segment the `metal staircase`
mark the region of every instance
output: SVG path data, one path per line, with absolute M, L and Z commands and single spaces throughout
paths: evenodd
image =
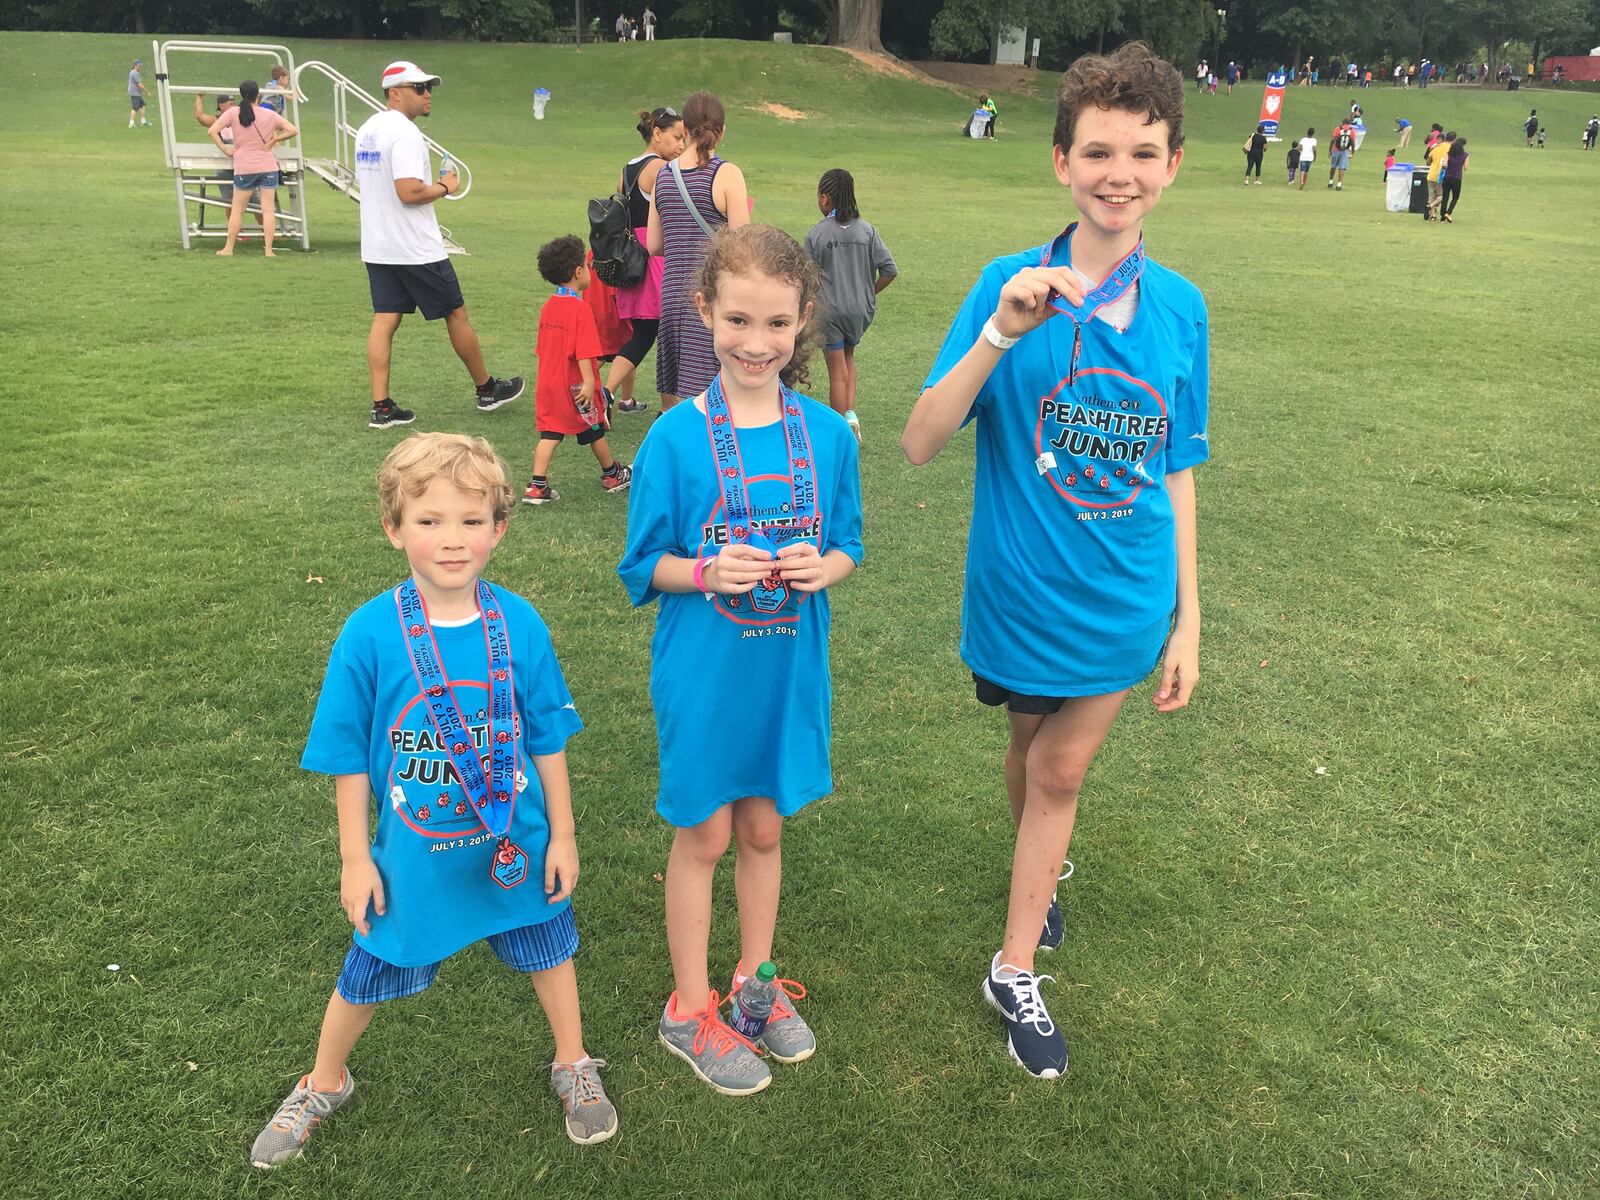
M 310 249 L 304 185 L 308 174 L 321 179 L 334 189 L 359 202 L 360 188 L 355 171 L 356 133 L 368 114 L 385 111 L 386 105 L 324 62 L 314 60 L 296 66 L 289 48 L 280 45 L 186 40 L 152 42 L 152 57 L 156 66 L 157 100 L 166 166 L 173 171 L 183 247 L 188 250 L 195 239 L 225 237 L 229 203 L 223 197 L 232 177 L 232 161 L 218 150 L 188 113 L 174 113 L 173 98 L 236 93 L 238 83 L 175 83 L 170 67 L 175 57 L 224 55 L 255 58 L 259 66 L 284 65 L 293 84 L 288 90 L 262 86 L 262 96 L 282 96 L 288 119 L 302 130 L 301 135 L 275 147 L 281 175 L 277 219 L 282 240 Z M 301 82 L 307 71 L 322 75 L 332 84 L 333 156 L 315 158 L 304 151 L 306 138 L 299 105 L 305 94 Z M 473 176 L 466 162 L 451 154 L 462 183 L 458 191 L 444 199 L 458 202 L 470 192 Z M 442 224 L 441 233 L 448 254 L 468 253 Z M 434 155 L 443 157 L 446 149 L 424 133 L 424 141 Z M 193 140 L 179 141 L 178 129 L 193 130 Z M 241 237 L 257 237 L 257 231 L 248 223 Z M 358 120 L 351 122 L 352 99 Z
M 333 152 L 331 157 L 303 157 L 304 170 L 326 182 L 330 188 L 359 202 L 360 186 L 355 170 L 356 136 L 360 123 L 371 113 L 384 112 L 386 106 L 358 85 L 324 62 L 312 59 L 291 70 L 296 93 L 305 95 L 302 79 L 308 71 L 325 77 L 332 85 Z M 449 201 L 460 201 L 470 192 L 472 177 L 470 169 L 458 156 L 450 155 L 462 180 L 457 193 L 443 198 Z M 448 253 L 463 255 L 469 253 L 441 223 L 440 230 Z M 424 132 L 424 140 L 431 152 L 442 157 L 448 151 Z M 356 101 L 356 115 L 360 121 L 353 121 L 350 112 L 352 98 Z

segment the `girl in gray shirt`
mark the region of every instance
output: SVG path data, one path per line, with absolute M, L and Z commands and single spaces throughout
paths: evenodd
M 829 398 L 831 406 L 845 417 L 859 441 L 861 434 L 856 409 L 856 368 L 854 351 L 874 317 L 877 297 L 897 276 L 897 266 L 876 229 L 859 215 L 851 173 L 837 167 L 824 173 L 818 184 L 818 206 L 824 217 L 806 234 L 805 250 L 818 267 L 822 278 L 822 340 L 830 381 Z

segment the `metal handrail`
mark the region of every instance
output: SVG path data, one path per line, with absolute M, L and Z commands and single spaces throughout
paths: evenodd
M 333 85 L 332 103 L 334 134 L 334 161 L 355 180 L 355 138 L 359 128 L 350 122 L 348 99 L 352 95 L 374 113 L 387 111 L 387 106 L 334 68 L 319 60 L 308 60 L 292 71 L 291 76 L 295 91 L 303 94 L 302 77 L 306 71 L 315 71 L 330 80 Z M 442 198 L 452 201 L 464 199 L 472 187 L 472 172 L 466 163 L 423 132 L 424 143 L 440 156 L 449 155 L 461 178 L 461 185 L 457 191 Z
M 268 56 L 274 65 L 284 65 L 294 81 L 296 73 L 292 52 L 285 46 L 273 44 L 227 43 L 180 39 L 163 42 L 152 40 L 152 56 L 156 66 L 163 147 L 169 169 L 178 167 L 176 127 L 170 97 L 174 93 L 187 95 L 237 91 L 237 83 L 224 86 L 172 85 L 169 80 L 168 56 L 175 51 L 210 54 L 226 54 L 255 57 Z M 289 91 L 272 87 L 262 87 L 262 96 L 285 95 L 291 110 L 290 120 L 298 130 L 300 123 L 298 87 Z M 303 153 L 303 143 L 298 134 L 291 141 Z

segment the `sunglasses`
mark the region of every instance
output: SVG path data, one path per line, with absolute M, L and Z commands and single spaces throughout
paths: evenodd
M 656 108 L 652 114 L 652 119 L 657 119 L 664 117 L 678 118 L 680 114 L 673 108 L 669 106 Z
M 414 83 L 410 85 L 416 94 L 421 95 L 431 93 L 434 85 L 431 83 Z

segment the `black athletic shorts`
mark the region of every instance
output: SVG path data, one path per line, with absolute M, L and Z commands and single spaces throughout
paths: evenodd
M 452 264 L 447 259 L 427 264 L 382 264 L 366 263 L 374 313 L 410 313 L 420 310 L 426 321 L 442 318 L 465 304 Z
M 1004 704 L 1009 712 L 1021 715 L 1050 715 L 1059 711 L 1066 698 L 1027 695 L 1014 692 L 973 672 L 972 676 L 975 684 L 976 698 L 984 704 L 993 707 Z

